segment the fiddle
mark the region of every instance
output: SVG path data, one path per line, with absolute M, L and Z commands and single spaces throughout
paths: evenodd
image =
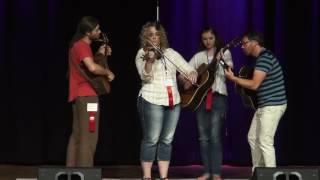
M 148 42 L 143 48 L 143 49 L 145 53 L 144 57 L 143 55 L 143 60 L 156 59 L 161 59 L 163 56 L 160 47 L 156 47 L 155 45 L 151 44 L 152 43 L 148 41 Z

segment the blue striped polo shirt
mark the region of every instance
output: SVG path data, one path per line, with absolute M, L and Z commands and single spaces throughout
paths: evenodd
M 266 76 L 265 78 L 257 90 L 257 93 L 258 107 L 277 105 L 281 105 L 287 103 L 286 93 L 285 89 L 283 72 L 278 60 L 277 59 L 269 50 L 263 50 L 258 57 L 256 62 L 255 69 L 258 70 L 266 72 Z

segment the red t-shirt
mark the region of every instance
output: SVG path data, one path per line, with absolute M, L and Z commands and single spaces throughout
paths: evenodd
M 86 79 L 82 76 L 77 67 L 76 64 L 80 64 L 84 58 L 89 57 L 93 58 L 93 56 L 91 48 L 89 44 L 82 40 L 78 40 L 80 41 L 75 42 L 71 49 L 69 51 L 69 70 L 70 74 L 69 79 L 69 93 L 68 102 L 73 101 L 76 97 L 81 96 L 97 96 L 96 92 L 95 91 Z

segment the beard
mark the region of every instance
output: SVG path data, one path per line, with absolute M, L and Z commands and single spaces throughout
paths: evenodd
M 91 41 L 96 41 L 100 39 L 100 34 L 98 35 L 90 35 L 89 38 Z

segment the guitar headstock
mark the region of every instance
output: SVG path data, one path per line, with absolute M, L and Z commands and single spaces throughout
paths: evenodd
M 227 49 L 235 47 L 241 44 L 241 40 L 243 39 L 239 36 L 237 37 L 232 40 L 227 44 L 225 45 L 225 49 Z
M 91 44 L 91 46 L 90 44 L 92 50 L 94 54 L 98 52 L 99 48 L 104 45 L 108 45 L 109 41 L 108 37 L 107 36 L 103 31 L 102 33 L 101 31 L 100 36 L 98 39 L 94 39 Z
M 223 53 L 224 52 L 228 49 L 235 47 L 241 44 L 241 42 L 242 38 L 239 36 L 235 38 L 228 43 L 226 44 L 224 48 L 221 49 L 223 49 Z M 223 59 L 222 57 L 219 62 L 222 66 L 225 69 L 229 68 L 229 66 Z
M 108 37 L 107 37 L 106 33 L 102 32 L 101 33 L 101 39 L 100 40 L 107 44 L 109 41 Z

